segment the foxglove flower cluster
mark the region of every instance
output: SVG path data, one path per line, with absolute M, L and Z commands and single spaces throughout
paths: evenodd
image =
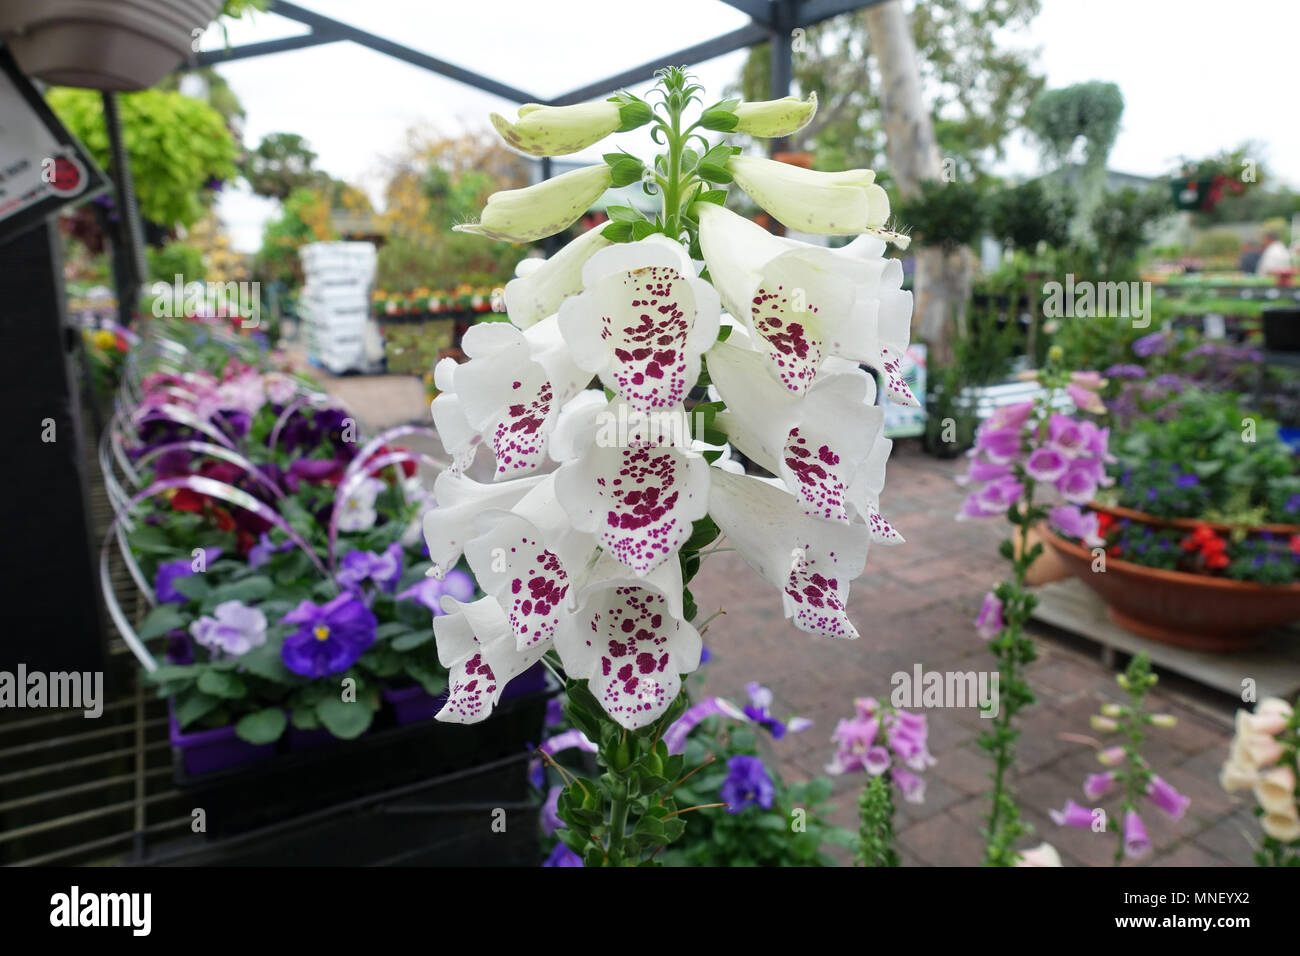
M 1138 800 L 1143 797 L 1173 820 L 1181 820 L 1190 803 L 1189 799 L 1152 770 L 1138 749 L 1148 726 L 1168 728 L 1176 726 L 1176 718 L 1170 714 L 1144 712 L 1143 704 L 1146 694 L 1158 681 L 1145 655 L 1136 655 L 1124 674 L 1117 676 L 1118 685 L 1130 695 L 1129 705 L 1107 703 L 1089 720 L 1093 729 L 1103 733 L 1123 733 L 1127 744 L 1099 750 L 1098 759 L 1108 770 L 1086 776 L 1083 788 L 1084 795 L 1094 808 L 1090 809 L 1070 799 L 1062 810 L 1050 809 L 1049 814 L 1056 825 L 1093 829 L 1106 814 L 1096 803 L 1114 792 L 1122 793 L 1122 827 L 1116 858 L 1117 863 L 1124 858 L 1135 860 L 1145 857 L 1152 849 L 1144 823 L 1138 809 Z
M 861 698 L 855 701 L 855 714 L 853 718 L 839 721 L 831 738 L 836 747 L 835 755 L 825 771 L 835 776 L 862 771 L 871 776 L 878 776 L 886 772 L 908 803 L 924 802 L 925 781 L 916 774 L 934 765 L 935 761 L 927 747 L 927 721 L 924 715 L 884 707 L 875 698 Z
M 890 205 L 870 170 L 818 173 L 748 156 L 725 144 L 687 158 L 674 126 L 665 126 L 672 143 L 668 160 L 655 167 L 624 153 L 535 186 L 492 195 L 479 223 L 456 228 L 500 239 L 525 242 L 566 230 L 606 188 L 654 178 L 666 208 L 656 224 L 629 207 L 613 207 L 610 227 L 578 237 L 546 261 L 524 260 L 503 296 L 510 323 L 478 325 L 464 337 L 465 364 L 444 358 L 436 367 L 432 416 L 452 462 L 433 488 L 438 505 L 423 518 L 434 577 L 441 577 L 464 555 L 486 596 L 470 603 L 447 597 L 435 625 L 440 660 L 451 671 L 449 700 L 438 719 L 472 723 L 488 716 L 507 682 L 552 651 L 571 679 L 584 679 L 606 713 L 626 729 L 643 728 L 663 715 L 700 662 L 701 642 L 683 577 L 688 541 L 721 533 L 780 595 L 785 613 L 801 631 L 829 637 L 857 638 L 846 609 L 850 583 L 864 571 L 869 545 L 902 541 L 878 510 L 890 444 L 867 365 L 876 370 L 890 399 L 915 404 L 898 370 L 908 340 L 912 302 L 897 261 L 884 258 L 885 241 L 907 242 L 884 228 Z M 493 118 L 508 143 L 535 155 L 569 152 L 652 120 L 651 111 L 637 98 L 621 94 L 604 103 L 575 108 L 524 107 L 517 122 Z M 780 136 L 810 120 L 816 102 L 781 101 L 705 111 L 700 124 L 724 132 L 744 127 Z M 838 251 L 777 237 L 722 206 L 725 191 L 705 187 L 734 181 L 785 225 L 810 233 L 859 236 Z M 687 408 L 706 368 L 717 400 L 691 414 Z M 769 471 L 772 479 L 738 475 L 729 444 Z M 481 448 L 494 458 L 492 481 L 478 482 L 466 473 Z M 679 114 L 692 97 L 670 76 L 668 100 Z
M 1108 450 L 1109 429 L 1054 411 L 1044 423 L 1034 415 L 1036 402 L 1030 401 L 999 409 L 977 429 L 970 468 L 961 482 L 979 486 L 965 499 L 959 519 L 1003 516 L 1010 507 L 1021 504 L 1028 484 L 1053 487 L 1067 503 L 1051 509 L 1049 519 L 1055 528 L 1090 545 L 1100 544 L 1094 514 L 1084 512 L 1078 507 L 1091 501 L 1098 489 L 1111 483 L 1104 466 L 1115 460 Z M 1077 405 L 1085 409 L 1083 396 L 1097 397 L 1095 390 L 1071 382 L 1068 386 Z M 1099 377 L 1081 379 L 1098 388 L 1105 382 Z
M 1260 824 L 1268 837 L 1286 844 L 1300 840 L 1300 817 L 1296 797 L 1296 713 L 1290 704 L 1278 698 L 1265 698 L 1256 705 L 1254 713 L 1238 709 L 1234 735 L 1230 746 L 1229 757 L 1220 774 L 1220 783 L 1227 792 L 1251 789 L 1258 803 Z

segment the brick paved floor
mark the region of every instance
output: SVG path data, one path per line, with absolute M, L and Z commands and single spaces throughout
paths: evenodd
M 962 492 L 952 481 L 961 464 L 925 457 L 913 442 L 899 442 L 892 457 L 881 509 L 907 539 L 906 545 L 872 550 L 866 574 L 852 587 L 850 610 L 862 638 L 843 642 L 815 639 L 794 629 L 782 616 L 779 598 L 733 552 L 709 556 L 692 587 L 704 618 L 720 607 L 727 612 L 710 624 L 704 639 L 715 657 L 694 681 L 706 691 L 743 701 L 745 683 L 754 679 L 773 689 L 777 715 L 798 714 L 815 720 L 813 729 L 773 744 L 777 762 L 788 780 L 820 775 L 832 752 L 828 738 L 838 718 L 849 716 L 855 696 L 888 696 L 891 675 L 920 663 L 926 671 L 987 671 L 992 661 L 972 629 L 981 597 L 1006 569 L 995 548 L 1004 531 L 999 521 L 955 523 Z M 1103 700 L 1119 700 L 1112 673 L 1093 658 L 1050 638 L 1039 638 L 1040 657 L 1028 674 L 1039 701 L 1023 714 L 1017 787 L 1025 817 L 1036 830 L 1028 846 L 1045 839 L 1058 848 L 1066 865 L 1109 865 L 1116 836 L 1054 826 L 1046 812 L 1071 798 L 1084 803 L 1081 787 L 1085 775 L 1098 769 L 1091 746 L 1061 738 L 1061 734 L 1089 735 L 1088 718 Z M 1152 705 L 1180 717 L 1175 730 L 1153 732 L 1145 753 L 1155 769 L 1193 800 L 1184 819 L 1174 824 L 1153 808 L 1143 814 L 1155 851 L 1143 865 L 1247 865 L 1252 861 L 1249 836 L 1258 833 L 1247 800 L 1221 792 L 1216 779 L 1231 733 L 1231 715 L 1178 697 L 1161 684 Z M 905 863 L 915 865 L 977 865 L 981 860 L 980 817 L 986 812 L 989 759 L 974 743 L 982 723 L 975 710 L 930 710 L 930 745 L 938 763 L 926 773 L 928 795 L 923 805 L 901 804 L 897 824 L 899 851 Z M 414 377 L 322 377 L 326 388 L 341 396 L 369 426 L 382 427 L 409 421 L 429 423 L 427 407 Z M 856 829 L 856 799 L 863 777 L 837 779 L 835 823 Z

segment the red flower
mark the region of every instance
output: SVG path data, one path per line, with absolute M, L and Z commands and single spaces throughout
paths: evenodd
M 187 488 L 181 488 L 176 490 L 171 499 L 172 510 L 194 513 L 203 513 L 207 497 Z
M 1289 539 L 1289 547 L 1291 551 L 1297 554 L 1300 554 L 1300 534 L 1294 535 Z
M 1214 553 L 1206 556 L 1205 560 L 1208 567 L 1212 569 L 1220 569 L 1225 567 L 1229 564 L 1229 560 L 1225 553 Z

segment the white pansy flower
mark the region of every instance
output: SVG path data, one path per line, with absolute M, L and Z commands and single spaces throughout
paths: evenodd
M 373 527 L 378 517 L 375 507 L 376 496 L 385 488 L 385 483 L 380 479 L 367 476 L 363 473 L 352 479 L 342 491 L 344 497 L 338 513 L 337 526 L 340 531 L 351 532 L 363 531 Z

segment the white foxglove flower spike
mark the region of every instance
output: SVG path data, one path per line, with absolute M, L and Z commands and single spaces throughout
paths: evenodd
M 494 598 L 486 597 L 471 603 L 463 603 L 445 595 L 440 603 L 447 614 L 434 618 L 433 624 L 439 661 L 448 671 L 448 700 L 436 716 L 438 721 L 468 724 L 485 720 L 499 701 L 506 684 L 537 662 L 550 645 L 537 645 L 523 651 L 518 650 L 506 614 Z
M 589 230 L 570 242 L 549 259 L 524 258 L 516 268 L 516 277 L 504 286 L 504 304 L 511 322 L 521 328 L 527 328 L 542 319 L 557 312 L 565 299 L 582 291 L 582 268 L 593 254 L 611 244 L 598 227 Z
M 870 232 L 887 237 L 905 247 L 909 240 L 882 229 L 890 214 L 889 200 L 883 188 L 875 183 L 874 171 L 862 169 L 833 172 L 819 172 L 772 160 L 752 156 L 736 155 L 728 161 L 727 168 L 739 186 L 760 206 L 789 229 L 823 235 L 857 235 Z
M 798 501 L 782 488 L 758 478 L 737 476 L 714 468 L 710 484 L 709 513 L 730 542 L 752 568 L 782 592 L 784 611 L 801 631 L 831 637 L 856 638 L 859 634 L 847 616 L 846 605 L 850 582 L 864 571 L 870 534 L 865 525 L 829 522 L 807 517 Z
M 456 225 L 454 230 L 476 234 L 503 241 L 523 242 L 541 239 L 566 229 L 589 209 L 611 184 L 611 168 L 603 163 L 578 169 L 525 188 L 497 192 L 490 195 L 478 223 Z
M 698 378 L 700 356 L 717 338 L 721 305 L 714 287 L 697 277 L 689 256 L 679 243 L 657 234 L 636 242 L 616 244 L 595 253 L 582 268 L 584 292 L 564 302 L 559 313 L 560 328 L 578 366 L 599 375 L 603 384 L 642 412 L 666 408 L 681 404 Z
M 531 103 L 520 106 L 518 110 L 519 119 L 513 123 L 496 113 L 489 114 L 492 125 L 509 145 L 532 156 L 554 156 L 571 154 L 596 143 L 618 130 L 622 123 L 619 104 L 607 101 L 601 101 L 560 107 L 546 106 Z

